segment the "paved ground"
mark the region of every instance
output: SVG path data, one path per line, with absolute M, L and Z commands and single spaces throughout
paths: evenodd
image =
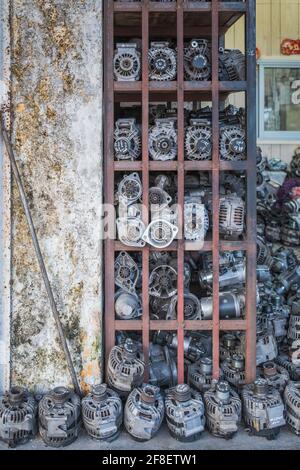
M 64 450 L 101 450 L 105 451 L 114 450 L 130 450 L 133 452 L 136 450 L 170 450 L 174 451 L 179 450 L 276 450 L 300 450 L 300 436 L 297 436 L 286 429 L 282 431 L 280 437 L 274 441 L 269 441 L 263 438 L 248 436 L 245 430 L 241 429 L 239 433 L 231 440 L 228 441 L 213 437 L 206 432 L 202 435 L 200 440 L 189 444 L 183 444 L 171 438 L 165 425 L 150 442 L 144 443 L 139 443 L 133 440 L 126 432 L 122 432 L 118 439 L 112 443 L 96 442 L 88 438 L 83 430 L 78 440 Z M 24 450 L 39 450 L 48 449 L 39 438 L 17 448 Z M 6 446 L 0 443 L 0 450 L 5 450 Z

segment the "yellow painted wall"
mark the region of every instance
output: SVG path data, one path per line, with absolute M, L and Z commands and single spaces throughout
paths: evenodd
M 296 39 L 300 38 L 300 0 L 257 0 L 257 47 L 260 49 L 262 56 L 280 56 L 280 46 L 283 39 L 288 38 Z M 240 19 L 228 32 L 226 36 L 226 47 L 244 50 L 244 20 Z M 287 161 L 291 159 L 296 145 L 277 145 L 262 145 L 264 152 L 267 156 L 277 156 Z M 233 101 L 236 105 L 241 103 L 241 97 L 235 97 Z

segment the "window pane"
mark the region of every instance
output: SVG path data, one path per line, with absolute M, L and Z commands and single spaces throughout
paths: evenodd
M 264 131 L 300 131 L 300 68 L 265 67 L 265 87 L 264 110 Z M 298 79 L 299 83 L 295 83 Z

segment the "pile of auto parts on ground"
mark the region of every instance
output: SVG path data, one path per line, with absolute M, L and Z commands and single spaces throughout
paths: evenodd
M 264 158 L 258 148 L 257 158 L 258 230 L 257 249 L 257 377 L 254 383 L 245 385 L 245 339 L 241 332 L 227 332 L 222 335 L 220 343 L 221 378 L 217 381 L 212 378 L 212 341 L 210 333 L 200 332 L 187 333 L 184 339 L 184 349 L 186 368 L 186 384 L 177 384 L 177 336 L 173 332 L 159 331 L 152 334 L 150 346 L 149 383 L 144 384 L 145 360 L 139 334 L 121 331 L 117 334 L 116 343 L 108 358 L 107 374 L 108 384 L 95 385 L 91 392 L 82 399 L 66 387 L 58 387 L 41 397 L 35 397 L 22 387 L 12 387 L 0 400 L 0 439 L 12 446 L 24 443 L 39 434 L 47 446 L 58 447 L 69 445 L 78 437 L 82 422 L 90 438 L 110 441 L 117 438 L 123 424 L 128 433 L 136 440 L 146 441 L 155 436 L 165 419 L 171 436 L 183 442 L 199 439 L 205 428 L 215 436 L 230 439 L 237 431 L 242 420 L 250 434 L 275 439 L 286 424 L 294 434 L 300 435 L 300 263 L 296 251 L 300 244 L 300 149 L 296 150 L 290 167 L 280 160 Z M 150 260 L 149 288 L 151 313 L 153 319 L 176 319 L 177 287 L 176 259 L 167 252 L 154 252 Z M 186 319 L 212 319 L 212 261 L 209 254 L 188 257 L 185 261 L 185 284 L 184 313 Z M 115 301 L 116 318 L 126 320 L 142 316 L 140 259 L 132 253 L 120 252 L 115 263 L 117 291 Z M 220 315 L 221 319 L 242 317 L 244 313 L 245 260 L 242 252 L 223 253 L 220 259 Z M 139 210 L 136 206 L 142 195 L 141 181 L 136 173 L 120 179 L 117 194 L 118 203 L 124 204 L 133 220 L 139 219 Z M 211 196 L 209 178 L 199 175 L 198 181 L 187 178 L 187 201 L 196 194 L 201 197 L 206 210 L 201 212 L 201 224 L 209 227 Z M 170 175 L 159 175 L 153 182 L 153 201 L 163 202 L 165 211 L 175 195 Z M 224 176 L 222 183 L 225 199 L 228 194 L 243 198 L 246 193 L 242 175 L 229 174 Z M 240 236 L 240 229 L 223 231 L 226 237 Z M 132 229 L 134 239 L 142 226 L 142 221 L 134 223 L 138 230 Z M 149 242 L 153 236 L 150 231 L 142 240 Z M 193 232 L 186 231 L 193 240 Z

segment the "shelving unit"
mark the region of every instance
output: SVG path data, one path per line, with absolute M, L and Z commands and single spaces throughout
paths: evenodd
M 114 192 L 115 172 L 139 171 L 142 177 L 144 206 L 148 207 L 149 181 L 149 172 L 159 172 L 170 171 L 177 172 L 178 184 L 178 203 L 184 206 L 184 180 L 186 171 L 210 171 L 212 175 L 213 201 L 213 230 L 212 239 L 205 242 L 201 252 L 211 251 L 213 255 L 213 319 L 209 321 L 185 321 L 184 316 L 184 252 L 196 250 L 181 237 L 164 251 L 176 251 L 178 259 L 178 291 L 177 320 L 151 320 L 149 312 L 149 258 L 152 248 L 130 248 L 115 240 L 106 239 L 105 244 L 105 343 L 106 358 L 115 343 L 115 333 L 120 330 L 141 332 L 145 359 L 149 354 L 150 331 L 163 330 L 176 331 L 178 340 L 178 383 L 184 382 L 184 355 L 183 344 L 185 331 L 211 331 L 213 340 L 213 374 L 216 379 L 219 375 L 219 340 L 221 331 L 244 331 L 246 336 L 246 381 L 251 382 L 256 374 L 256 161 L 255 83 L 256 73 L 255 40 L 255 0 L 248 0 L 244 2 L 191 2 L 180 0 L 170 3 L 158 3 L 145 0 L 136 3 L 104 1 L 105 49 L 104 75 L 105 81 L 105 116 L 104 139 L 105 171 L 105 203 L 114 204 Z M 221 171 L 244 171 L 247 177 L 247 233 L 243 241 L 220 241 L 219 230 L 219 191 L 220 175 Z M 115 319 L 114 302 L 114 266 L 115 254 L 120 251 L 142 252 L 142 300 L 143 314 L 141 320 L 120 321 Z M 221 251 L 245 250 L 247 258 L 246 315 L 244 320 L 219 320 L 219 255 Z M 245 91 L 247 106 L 247 160 L 239 162 L 224 162 L 219 159 L 219 105 L 231 93 Z M 178 107 L 177 125 L 178 133 L 178 157 L 176 161 L 155 162 L 148 159 L 149 102 L 156 101 L 177 101 Z M 209 98 L 212 102 L 213 151 L 211 161 L 185 161 L 184 148 L 184 101 L 205 101 Z M 113 138 L 115 118 L 115 105 L 121 102 L 142 102 L 142 161 L 114 161 Z M 219 41 L 229 28 L 243 15 L 245 16 L 247 81 L 238 82 L 220 82 L 218 61 Z M 178 63 L 177 82 L 148 82 L 148 50 L 150 39 L 156 37 L 177 37 Z M 115 82 L 113 74 L 113 61 L 115 38 L 120 36 L 125 38 L 142 37 L 142 80 L 137 82 Z M 184 80 L 184 39 L 210 37 L 212 41 L 212 80 L 208 82 L 188 82 Z M 161 13 L 170 13 L 170 24 L 162 24 L 160 18 Z M 150 219 L 146 209 L 143 214 L 143 222 L 147 225 Z M 183 220 L 179 220 L 179 234 L 183 234 Z M 195 17 L 194 12 L 202 12 L 200 23 L 196 21 L 200 16 Z M 147 370 L 145 380 L 149 377 Z

